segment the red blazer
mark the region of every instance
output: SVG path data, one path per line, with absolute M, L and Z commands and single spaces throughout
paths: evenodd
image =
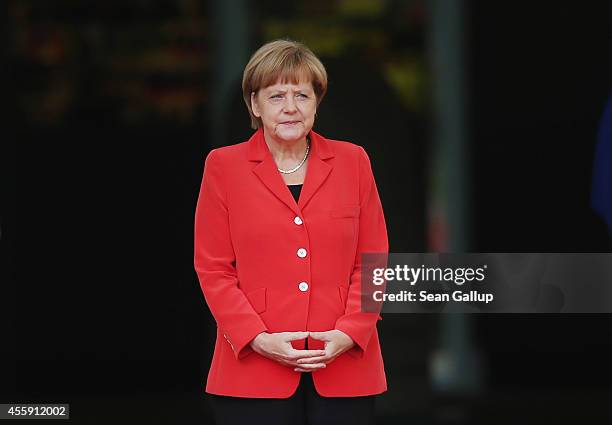
M 297 205 L 281 176 L 264 139 L 263 130 L 259 129 L 247 142 L 212 150 L 206 158 L 203 178 L 195 216 L 195 267 L 205 299 L 217 324 L 217 337 L 205 392 L 221 395 L 260 398 L 288 398 L 297 390 L 301 373 L 255 353 L 248 344 L 261 332 L 310 331 L 342 330 L 354 340 L 356 346 L 338 357 L 324 369 L 312 373 L 317 392 L 323 396 L 336 397 L 372 395 L 386 391 L 387 385 L 376 326 L 379 314 L 361 312 L 360 284 L 361 252 L 388 252 L 388 243 L 384 215 L 367 154 L 361 147 L 347 142 L 329 140 L 314 132 L 310 131 L 311 147 L 304 184 Z M 308 348 L 323 349 L 323 341 L 309 339 Z M 305 340 L 291 342 L 296 349 L 304 349 Z

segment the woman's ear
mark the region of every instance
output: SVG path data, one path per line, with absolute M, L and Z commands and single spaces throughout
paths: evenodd
M 257 104 L 257 96 L 255 92 L 251 92 L 251 108 L 255 117 L 260 117 L 259 108 Z

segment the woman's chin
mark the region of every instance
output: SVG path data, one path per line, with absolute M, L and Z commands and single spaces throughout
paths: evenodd
M 289 142 L 299 140 L 305 137 L 306 135 L 302 128 L 294 130 L 290 129 L 278 131 L 278 129 L 275 134 L 278 139 Z

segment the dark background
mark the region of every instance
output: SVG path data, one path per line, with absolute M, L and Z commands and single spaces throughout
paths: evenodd
M 193 216 L 205 155 L 213 146 L 242 142 L 251 132 L 238 81 L 227 95 L 227 119 L 217 140 L 211 137 L 216 103 L 211 102 L 217 34 L 211 5 L 202 1 L 106 2 L 94 5 L 66 0 L 56 2 L 10 1 L 4 33 L 8 46 L 6 123 L 2 155 L 2 254 L 4 353 L 1 402 L 70 402 L 74 423 L 212 423 L 202 393 L 214 342 L 214 323 L 205 304 L 193 267 Z M 612 7 L 606 2 L 474 2 L 466 2 L 466 67 L 469 119 L 470 249 L 475 252 L 610 252 L 612 244 L 606 224 L 590 209 L 591 174 L 597 126 L 612 86 Z M 342 2 L 250 3 L 248 54 L 269 39 L 286 35 L 305 40 L 321 26 L 354 29 L 348 34 L 335 33 L 342 47 L 307 42 L 322 59 L 330 76 L 329 95 L 322 103 L 314 129 L 328 137 L 361 143 L 370 154 L 387 218 L 392 252 L 428 251 L 429 164 L 433 123 L 426 34 L 429 20 L 427 1 L 385 2 L 375 16 L 342 14 Z M 390 391 L 379 398 L 380 423 L 497 423 L 609 421 L 612 321 L 609 315 L 482 315 L 468 317 L 484 381 L 476 394 L 441 394 L 430 384 L 431 355 L 440 345 L 441 317 L 434 315 L 387 315 L 379 325 Z M 404 64 L 412 85 L 391 84 L 382 65 Z

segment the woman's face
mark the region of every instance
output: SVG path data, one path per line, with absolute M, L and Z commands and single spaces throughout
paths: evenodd
M 297 141 L 305 138 L 313 126 L 317 104 L 314 90 L 310 81 L 294 84 L 289 82 L 285 83 L 277 83 L 262 89 L 251 95 L 251 104 L 254 115 L 261 118 L 265 133 L 280 141 Z

